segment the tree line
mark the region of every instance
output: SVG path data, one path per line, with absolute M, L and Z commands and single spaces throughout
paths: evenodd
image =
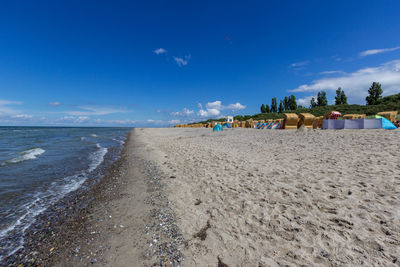
M 296 99 L 294 95 L 289 95 L 291 96 L 285 96 L 285 98 L 281 100 L 280 101 L 279 106 L 278 106 L 276 97 L 272 98 L 270 107 L 268 104 L 262 104 L 260 108 L 261 113 L 282 113 L 287 110 L 296 110 L 298 107 L 296 101 Z
M 276 97 L 272 98 L 270 107 L 268 104 L 262 104 L 260 108 L 261 113 L 282 113 L 285 111 L 291 110 L 293 111 L 304 107 L 297 105 L 295 95 L 290 95 L 289 97 L 285 96 L 285 98 L 281 100 L 278 106 Z M 381 87 L 381 84 L 377 82 L 373 82 L 371 86 L 368 91 L 368 95 L 366 98 L 366 105 L 376 105 L 381 103 L 383 91 Z M 329 105 L 327 100 L 326 91 L 321 91 L 317 93 L 317 98 L 312 97 L 310 101 L 310 108 L 320 107 Z M 335 105 L 348 105 L 347 97 L 344 91 L 339 87 L 336 91 L 335 101 Z

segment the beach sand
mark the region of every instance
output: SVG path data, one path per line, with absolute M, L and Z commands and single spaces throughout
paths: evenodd
M 400 159 L 399 155 L 400 131 L 370 130 L 350 130 L 330 131 L 326 130 L 284 131 L 246 129 L 232 129 L 214 133 L 209 129 L 143 129 L 136 135 L 154 151 L 154 161 L 164 174 L 165 191 L 186 243 L 183 253 L 185 257 L 184 266 L 217 266 L 218 262 L 233 266 L 268 266 L 294 265 L 316 266 L 371 265 L 400 266 Z
M 231 129 L 213 133 L 211 129 L 186 129 L 133 129 L 119 162 L 94 192 L 94 199 L 82 216 L 82 227 L 68 234 L 70 242 L 60 241 L 48 263 L 53 266 L 154 266 L 158 265 L 193 266 L 355 266 L 363 265 L 400 266 L 400 176 L 399 153 L 400 131 L 370 130 L 287 130 Z

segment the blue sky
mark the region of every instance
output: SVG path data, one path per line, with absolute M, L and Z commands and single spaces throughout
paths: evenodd
M 325 90 L 332 103 L 335 89 L 341 85 L 352 103 L 364 104 L 369 85 L 374 81 L 381 82 L 385 94 L 400 93 L 400 1 L 166 1 L 3 1 L 0 10 L 0 125 L 51 125 L 162 126 L 178 123 L 195 121 L 232 114 L 257 114 L 262 103 L 270 104 L 272 97 L 282 98 L 293 93 L 301 104 L 308 106 L 310 98 L 320 90 Z

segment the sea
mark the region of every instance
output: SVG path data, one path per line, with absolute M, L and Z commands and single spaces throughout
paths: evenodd
M 54 204 L 68 194 L 78 189 L 89 179 L 100 179 L 108 166 L 118 159 L 130 129 L 126 128 L 81 128 L 59 127 L 0 127 L 0 259 L 12 255 L 24 245 L 24 233 L 35 221 L 36 216 L 46 211 L 49 206 Z

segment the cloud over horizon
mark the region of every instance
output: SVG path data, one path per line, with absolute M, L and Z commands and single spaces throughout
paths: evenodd
M 21 105 L 24 103 L 20 101 L 0 100 L 0 116 L 11 115 L 15 115 L 15 114 L 20 112 L 21 111 L 17 110 L 9 106 L 17 105 Z
M 181 111 L 169 113 L 173 116 L 189 116 L 194 114 L 194 110 L 190 110 L 186 108 L 182 108 L 184 109 Z
M 384 92 L 384 95 L 388 95 L 398 93 L 400 88 L 400 60 L 395 60 L 393 61 L 387 62 L 377 67 L 362 68 L 352 73 L 348 73 L 335 77 L 324 78 L 315 80 L 308 84 L 301 85 L 296 88 L 288 91 L 291 92 L 314 92 L 322 90 L 333 91 L 340 87 L 345 91 L 347 96 L 351 99 L 352 102 L 359 103 L 364 103 L 369 88 L 373 82 L 378 82 L 382 84 L 382 88 Z
M 201 107 L 197 114 L 201 117 L 205 118 L 206 117 L 216 117 L 221 115 L 221 111 L 226 110 L 230 110 L 235 111 L 242 110 L 246 108 L 246 106 L 241 104 L 242 103 L 237 102 L 233 104 L 230 104 L 226 106 L 222 105 L 222 101 L 217 100 L 213 102 L 209 102 L 205 105 L 206 109 L 202 109 Z
M 81 116 L 100 115 L 104 115 L 117 113 L 121 113 L 125 112 L 125 110 L 112 108 L 105 107 L 91 106 L 78 106 L 77 108 L 82 110 L 80 111 L 67 111 L 63 112 L 63 113 L 76 116 Z

